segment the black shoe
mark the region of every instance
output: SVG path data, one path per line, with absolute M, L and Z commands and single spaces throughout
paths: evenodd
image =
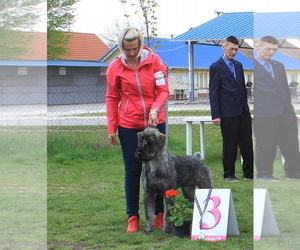
M 273 176 L 261 176 L 263 177 L 258 177 L 257 180 L 262 181 L 271 182 L 275 182 L 279 181 L 279 179 Z
M 293 177 L 287 177 L 287 180 L 298 180 L 299 181 L 300 180 L 300 176 L 297 176 L 297 175 Z
M 253 177 L 244 177 L 244 180 L 248 181 L 252 181 L 253 179 Z
M 224 180 L 227 181 L 234 182 L 238 182 L 239 180 L 237 177 L 233 176 L 227 176 L 229 177 L 224 177 Z
M 285 176 L 287 177 L 287 180 L 300 180 L 300 173 L 296 173 L 291 176 L 287 176 L 289 175 Z

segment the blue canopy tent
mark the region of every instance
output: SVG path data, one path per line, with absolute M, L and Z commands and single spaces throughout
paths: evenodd
M 226 37 L 233 35 L 239 39 L 240 43 L 240 48 L 246 50 L 253 50 L 253 47 L 256 40 L 263 36 L 271 35 L 277 38 L 280 42 L 279 48 L 288 53 L 288 50 L 294 50 L 289 56 L 293 56 L 299 63 L 300 55 L 300 40 L 299 36 L 300 32 L 300 12 L 286 12 L 266 13 L 244 12 L 237 12 L 233 13 L 226 13 L 219 16 L 180 35 L 174 38 L 172 41 L 185 41 L 188 46 L 189 68 L 189 77 L 190 81 L 189 92 L 189 101 L 194 102 L 194 64 L 195 50 L 194 46 L 198 44 L 210 46 L 221 46 L 224 42 Z M 299 64 L 295 67 L 298 68 Z

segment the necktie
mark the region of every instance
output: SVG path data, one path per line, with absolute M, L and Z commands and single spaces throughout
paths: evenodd
M 272 76 L 274 79 L 274 76 L 270 63 L 266 62 L 264 65 L 265 68 Z
M 234 77 L 236 77 L 235 72 L 234 66 L 232 62 L 228 62 L 230 63 L 228 65 L 230 69 L 234 75 Z

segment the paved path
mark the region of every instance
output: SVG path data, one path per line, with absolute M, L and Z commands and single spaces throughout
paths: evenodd
M 96 104 L 66 105 L 58 105 L 52 106 L 40 105 L 0 106 L 0 126 L 71 126 L 94 125 L 106 125 L 107 123 L 106 117 L 104 113 L 106 112 L 106 107 L 105 103 L 100 103 Z M 209 110 L 210 108 L 207 100 L 202 100 L 194 103 L 174 101 L 168 101 L 168 111 L 202 110 Z M 183 117 L 170 117 L 168 119 L 168 124 L 185 124 L 182 120 Z M 296 110 L 300 110 L 300 104 L 296 102 L 294 106 Z M 94 114 L 98 113 L 102 114 L 99 116 Z M 252 108 L 253 104 L 250 104 L 250 108 Z

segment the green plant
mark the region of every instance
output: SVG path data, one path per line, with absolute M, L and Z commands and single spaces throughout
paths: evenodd
M 193 211 L 193 202 L 191 202 L 187 199 L 184 198 L 178 191 L 174 190 L 167 190 L 165 194 L 167 198 L 169 198 L 173 200 L 174 205 L 168 204 L 167 208 L 170 212 L 170 216 L 168 218 L 169 222 L 173 222 L 174 226 L 182 226 L 184 222 L 188 221 L 192 221 Z

